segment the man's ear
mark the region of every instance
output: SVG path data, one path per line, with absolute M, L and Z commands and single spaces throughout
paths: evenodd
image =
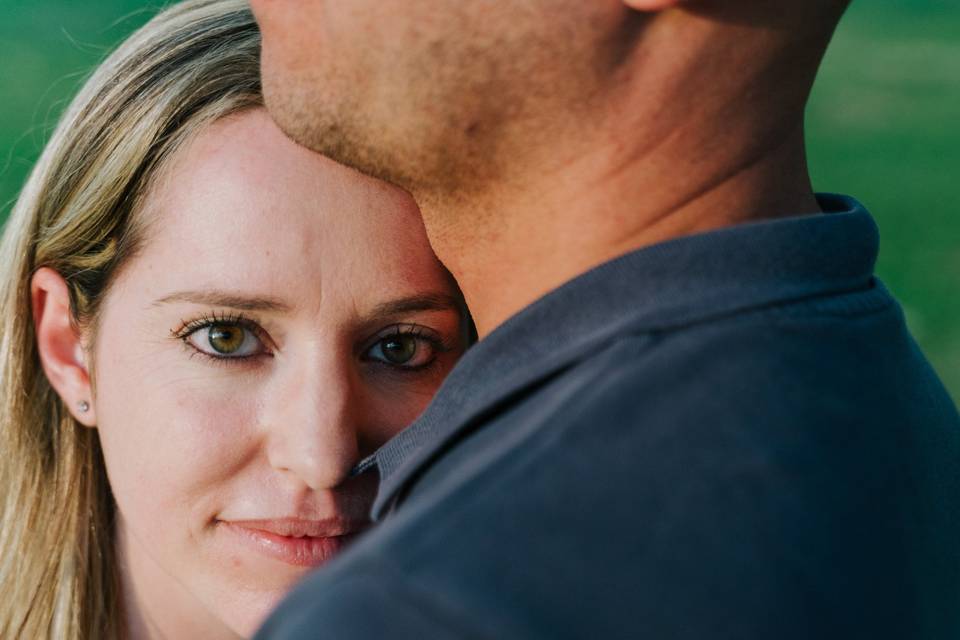
M 624 4 L 631 9 L 642 12 L 649 12 L 651 13 L 661 11 L 675 7 L 683 3 L 686 0 L 623 0 Z
M 35 272 L 31 280 L 31 297 L 34 327 L 39 355 L 44 372 L 54 389 L 64 402 L 73 416 L 82 424 L 94 428 L 96 421 L 91 382 L 81 337 L 72 319 L 68 287 L 63 277 L 50 268 L 41 268 Z

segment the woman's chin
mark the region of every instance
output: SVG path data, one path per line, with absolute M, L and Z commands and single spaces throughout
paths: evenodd
M 283 598 L 286 592 L 272 594 L 268 593 L 258 594 L 247 602 L 238 600 L 231 608 L 234 610 L 223 612 L 224 621 L 231 631 L 241 638 L 247 639 L 252 638 Z
M 219 583 L 211 589 L 203 589 L 205 593 L 193 592 L 207 609 L 240 638 L 252 638 L 257 630 L 291 590 L 311 571 L 311 567 L 295 567 L 260 558 L 246 558 L 232 565 L 232 574 L 225 576 L 221 574 L 213 578 Z

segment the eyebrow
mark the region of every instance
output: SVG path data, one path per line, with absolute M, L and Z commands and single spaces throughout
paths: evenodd
M 152 305 L 156 306 L 178 302 L 184 302 L 231 308 L 244 311 L 290 312 L 291 307 L 283 301 L 274 298 L 264 297 L 249 297 L 227 292 L 214 290 L 206 291 L 184 291 L 171 294 L 157 300 Z
M 386 302 L 376 306 L 368 313 L 368 317 L 386 317 L 426 311 L 456 311 L 459 315 L 463 315 L 462 303 L 456 298 L 449 295 L 436 293 L 438 294 L 429 294 L 417 295 Z
M 209 290 L 207 291 L 185 291 L 173 293 L 156 300 L 152 306 L 158 306 L 171 303 L 183 302 L 230 308 L 246 311 L 290 312 L 291 306 L 278 299 L 266 297 L 249 297 L 223 291 Z M 406 297 L 379 304 L 368 313 L 367 317 L 386 317 L 426 311 L 447 311 L 452 310 L 463 316 L 462 304 L 457 298 L 445 294 L 435 293 Z

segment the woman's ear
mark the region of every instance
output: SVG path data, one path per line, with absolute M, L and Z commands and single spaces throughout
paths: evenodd
M 622 0 L 627 7 L 637 11 L 650 13 L 664 10 L 675 7 L 685 1 L 683 0 Z
M 31 280 L 31 297 L 34 327 L 39 355 L 43 369 L 52 386 L 64 402 L 73 416 L 82 424 L 94 428 L 96 422 L 90 377 L 81 337 L 72 319 L 68 286 L 64 278 L 51 268 L 41 268 L 35 272 Z

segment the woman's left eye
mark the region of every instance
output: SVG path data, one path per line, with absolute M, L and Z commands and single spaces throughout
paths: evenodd
M 215 323 L 198 328 L 184 338 L 193 347 L 203 353 L 216 358 L 238 358 L 249 357 L 265 351 L 264 345 L 251 329 L 239 324 Z
M 364 359 L 378 361 L 401 369 L 419 369 L 430 365 L 436 359 L 439 348 L 436 340 L 413 333 L 402 333 L 398 332 L 381 338 L 364 352 Z

